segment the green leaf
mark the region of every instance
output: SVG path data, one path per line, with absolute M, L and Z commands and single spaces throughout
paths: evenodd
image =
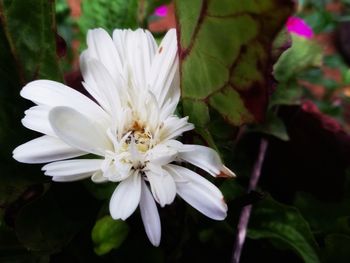
M 12 150 L 26 139 L 29 134 L 28 131 L 24 134 L 24 129 L 19 120 L 23 117 L 23 111 L 26 107 L 24 100 L 20 98 L 19 93 L 22 86 L 33 79 L 40 78 L 56 80 L 62 80 L 62 76 L 57 62 L 56 49 L 55 18 L 53 10 L 53 1 L 41 0 L 21 1 L 23 0 L 0 0 L 0 78 L 1 82 L 0 89 L 0 142 L 1 146 L 0 153 L 1 155 L 0 162 L 11 175 L 15 176 L 15 170 L 19 170 L 20 165 L 15 166 L 11 156 Z
M 253 211 L 250 223 L 249 224 L 248 237 L 255 239 L 268 239 L 277 240 L 285 244 L 293 250 L 307 263 L 319 263 L 318 251 L 319 249 L 308 224 L 296 208 L 278 203 L 271 198 L 267 198 L 253 207 Z
M 292 5 L 290 1 L 263 0 L 259 1 L 248 0 L 243 2 L 227 0 L 223 1 L 205 0 L 195 0 L 191 1 L 176 0 L 176 10 L 180 43 L 181 82 L 182 96 L 184 103 L 184 112 L 196 126 L 197 130 L 207 132 L 210 120 L 209 107 L 220 113 L 227 122 L 236 126 L 261 120 L 264 116 L 268 97 L 267 83 L 268 75 L 266 70 L 269 66 L 270 48 L 275 36 L 292 10 Z
M 7 48 L 3 50 L 4 56 L 11 57 L 14 61 L 9 63 L 16 65 L 18 76 L 23 84 L 31 80 L 39 78 L 57 80 L 62 80 L 62 75 L 57 62 L 56 47 L 55 17 L 53 1 L 39 0 L 24 1 L 20 0 L 0 0 L 0 8 L 1 30 L 4 32 L 1 36 L 0 42 L 7 43 Z M 1 61 L 0 72 L 6 72 L 7 61 Z
M 280 58 L 274 66 L 274 75 L 276 79 L 280 82 L 285 82 L 296 76 L 296 73 L 308 68 L 313 67 L 321 66 L 322 60 L 322 49 L 320 45 L 313 41 L 298 36 L 292 35 L 292 46 L 287 51 L 282 54 Z
M 103 255 L 109 252 L 113 249 L 115 249 L 119 247 L 127 237 L 129 230 L 127 223 L 121 220 L 114 220 L 109 216 L 105 216 L 98 220 L 95 225 L 92 231 L 92 239 L 94 243 L 94 251 L 99 255 Z
M 303 94 L 303 90 L 298 84 L 296 81 L 293 81 L 289 83 L 279 83 L 277 88 L 272 95 L 270 100 L 269 107 L 271 110 L 274 106 L 279 105 L 299 105 L 301 101 L 301 98 Z
M 326 249 L 325 250 L 325 262 L 330 263 L 348 263 L 350 258 L 350 236 L 342 234 L 331 234 L 326 237 L 325 240 Z

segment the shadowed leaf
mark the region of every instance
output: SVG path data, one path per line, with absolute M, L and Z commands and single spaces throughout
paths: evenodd
M 318 255 L 318 247 L 311 232 L 309 225 L 301 215 L 297 209 L 279 203 L 270 198 L 267 198 L 254 206 L 251 220 L 249 225 L 248 236 L 254 239 L 262 239 L 260 238 L 276 240 L 288 246 L 298 254 L 307 263 L 319 263 L 320 261 Z

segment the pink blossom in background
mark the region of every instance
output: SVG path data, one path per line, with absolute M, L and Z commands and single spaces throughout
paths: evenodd
M 287 29 L 289 32 L 297 35 L 303 37 L 308 38 L 308 39 L 313 37 L 313 31 L 311 27 L 302 19 L 298 17 L 289 17 L 286 25 Z
M 160 6 L 156 8 L 154 13 L 156 16 L 165 17 L 167 14 L 168 9 L 166 5 L 161 5 L 163 6 Z

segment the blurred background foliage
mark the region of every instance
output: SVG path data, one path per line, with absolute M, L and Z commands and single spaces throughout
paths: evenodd
M 350 0 L 299 0 L 293 7 L 290 1 L 261 0 L 236 3 L 232 1 L 178 0 L 174 2 L 159 0 L 27 0 L 0 0 L 0 166 L 0 262 L 230 262 L 240 210 L 245 204 L 253 204 L 253 211 L 243 252 L 241 262 L 267 261 L 272 262 L 349 262 L 350 258 L 350 70 Z M 65 184 L 52 182 L 41 173 L 39 165 L 23 165 L 12 160 L 11 153 L 15 147 L 36 135 L 22 127 L 20 122 L 24 111 L 30 104 L 19 97 L 20 88 L 31 80 L 42 78 L 64 81 L 73 88 L 82 91 L 78 62 L 79 52 L 85 48 L 85 36 L 89 28 L 102 27 L 111 32 L 115 28 L 149 28 L 159 41 L 167 29 L 175 26 L 175 12 L 179 35 L 183 101 L 178 110 L 196 124 L 196 131 L 184 136 L 183 141 L 207 144 L 218 150 L 228 166 L 238 174 L 237 180 L 216 179 L 215 183 L 221 188 L 229 207 L 228 217 L 225 221 L 217 222 L 206 218 L 179 199 L 160 211 L 162 226 L 162 241 L 160 247 L 154 248 L 147 240 L 140 217 L 137 212 L 125 222 L 112 220 L 108 212 L 108 202 L 115 185 L 111 184 L 96 185 L 88 181 Z M 256 159 L 261 138 L 267 139 L 269 143 L 257 192 L 250 194 L 246 193 L 252 168 Z M 288 16 L 301 17 L 313 30 L 314 36 L 310 39 L 287 32 L 284 26 Z M 162 17 L 154 13 L 155 8 L 164 4 L 168 7 L 168 14 Z

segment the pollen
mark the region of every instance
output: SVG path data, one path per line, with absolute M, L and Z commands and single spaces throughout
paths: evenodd
M 125 152 L 130 150 L 130 144 L 134 141 L 136 148 L 140 153 L 144 153 L 148 151 L 152 146 L 152 137 L 153 139 L 151 132 L 144 128 L 140 123 L 136 122 L 132 125 L 131 131 L 129 131 L 129 135 L 125 141 L 120 149 L 121 152 Z

